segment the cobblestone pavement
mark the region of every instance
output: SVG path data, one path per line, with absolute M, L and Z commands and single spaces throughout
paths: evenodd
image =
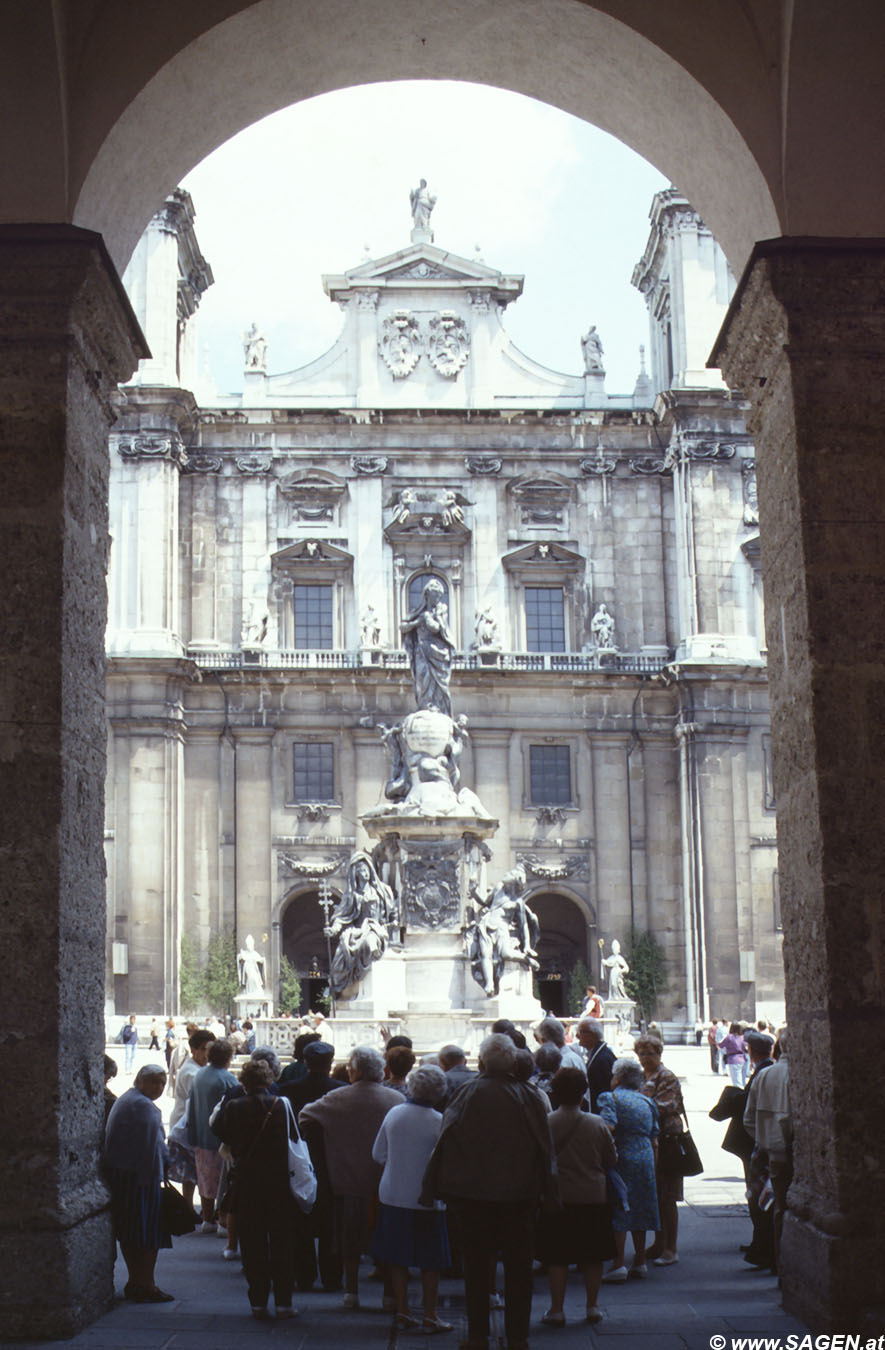
M 680 1207 L 679 1265 L 649 1269 L 648 1280 L 603 1287 L 599 1300 L 606 1319 L 594 1328 L 584 1322 L 583 1284 L 571 1274 L 566 1301 L 567 1326 L 562 1330 L 538 1324 L 548 1305 L 545 1276 L 534 1274 L 531 1350 L 729 1350 L 733 1337 L 801 1337 L 807 1328 L 782 1310 L 775 1277 L 747 1267 L 738 1249 L 750 1234 L 739 1163 L 719 1148 L 725 1127 L 708 1120 L 707 1112 L 728 1079 L 711 1074 L 706 1048 L 667 1047 L 665 1063 L 681 1076 L 692 1130 L 705 1164 L 705 1174 L 686 1182 L 686 1204 Z M 209 1235 L 195 1234 L 175 1241 L 174 1249 L 159 1254 L 157 1283 L 177 1296 L 173 1304 L 139 1307 L 122 1301 L 84 1332 L 63 1344 L 82 1350 L 222 1350 L 269 1343 L 298 1350 L 360 1350 L 395 1346 L 405 1350 L 429 1344 L 426 1335 L 394 1333 L 390 1315 L 380 1312 L 381 1287 L 367 1281 L 368 1265 L 363 1267 L 360 1311 L 343 1311 L 340 1293 L 295 1295 L 300 1316 L 289 1322 L 257 1323 L 251 1318 L 240 1263 L 221 1261 L 222 1242 Z M 441 1350 L 454 1349 L 467 1333 L 461 1282 L 442 1281 L 439 1312 L 456 1326 L 452 1333 L 435 1338 Z M 495 1311 L 489 1350 L 505 1350 L 503 1312 Z M 115 1284 L 119 1296 L 125 1281 L 125 1268 L 118 1261 Z M 19 1350 L 37 1350 L 37 1343 L 18 1342 Z M 129 1084 L 121 1073 L 114 1085 L 118 1091 Z M 416 1278 L 411 1286 L 416 1300 L 421 1296 Z

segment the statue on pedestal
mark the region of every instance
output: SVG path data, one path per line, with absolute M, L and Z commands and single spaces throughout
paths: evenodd
M 421 177 L 419 186 L 410 191 L 410 205 L 414 229 L 430 230 L 430 216 L 438 199 L 427 189 L 427 180 Z
M 591 623 L 591 631 L 599 650 L 614 650 L 613 644 L 615 624 L 613 618 L 607 609 L 606 604 L 602 602 L 593 617 Z
M 611 944 L 611 955 L 601 961 L 602 968 L 608 970 L 609 986 L 608 996 L 609 1000 L 630 1000 L 624 984 L 623 976 L 629 972 L 629 965 L 621 953 L 619 940 L 614 939 Z
M 330 981 L 335 993 L 339 994 L 349 986 L 362 980 L 371 965 L 383 955 L 389 943 L 391 930 L 397 923 L 397 910 L 392 889 L 380 880 L 371 857 L 366 852 L 356 852 L 350 860 L 345 891 L 324 932 L 327 937 L 339 939 L 331 964 Z
M 264 957 L 255 950 L 254 940 L 251 934 L 245 938 L 244 948 L 238 953 L 237 960 L 238 976 L 243 994 L 249 996 L 262 997 L 265 993 L 264 973 L 265 963 Z
M 401 625 L 403 642 L 409 657 L 418 709 L 434 709 L 451 718 L 450 678 L 455 645 L 448 626 L 448 608 L 443 598 L 445 593 L 442 583 L 436 578 L 431 578 L 424 588 L 421 604 Z
M 491 607 L 487 605 L 484 609 L 475 611 L 474 621 L 475 639 L 474 645 L 478 650 L 493 651 L 500 650 L 497 622 Z
M 250 327 L 243 335 L 244 362 L 245 370 L 265 372 L 267 359 L 267 344 L 266 340 L 259 330 L 257 324 L 253 322 Z
M 582 352 L 584 361 L 585 373 L 604 373 L 603 360 L 603 347 L 595 325 L 591 325 L 588 331 L 581 339 Z
M 504 876 L 494 891 L 483 899 L 474 888 L 471 894 L 482 908 L 476 920 L 468 926 L 465 935 L 467 953 L 474 978 L 490 998 L 498 994 L 506 960 L 523 963 L 533 970 L 538 970 L 537 950 L 540 929 L 537 917 L 524 901 L 523 894 L 526 884 L 526 873 L 521 864 Z

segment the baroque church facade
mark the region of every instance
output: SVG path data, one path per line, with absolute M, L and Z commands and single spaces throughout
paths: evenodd
M 253 936 L 268 976 L 269 1011 L 276 1009 L 282 958 L 290 960 L 311 1000 L 329 980 L 322 901 L 340 897 L 350 856 L 372 845 L 360 819 L 382 800 L 388 767 L 381 736 L 411 705 L 411 681 L 400 629 L 432 577 L 441 585 L 455 642 L 452 699 L 468 724 L 459 772 L 500 824 L 482 863 L 491 884 L 521 863 L 539 928 L 537 994 L 545 1007 L 567 1013 L 570 970 L 581 959 L 596 978 L 612 940 L 650 932 L 662 949 L 667 974 L 657 1016 L 677 1036 L 699 1018 L 783 1013 L 781 939 L 754 452 L 743 401 L 704 363 L 735 287 L 721 250 L 691 205 L 672 189 L 654 197 L 648 245 L 632 276 L 649 309 L 649 364 L 627 396 L 607 392 L 604 348 L 594 327 L 581 340 L 582 373 L 558 374 L 516 349 L 502 320 L 524 280 L 436 245 L 427 214 L 417 213 L 408 245 L 322 281 L 344 318 L 341 336 L 328 352 L 299 370 L 277 374 L 258 326 L 244 335 L 243 395 L 199 400 L 193 317 L 213 274 L 199 250 L 189 194 L 177 190 L 150 223 L 123 278 L 153 354 L 122 389 L 111 449 L 107 718 L 108 1012 L 177 1010 L 181 934 L 202 954 L 219 931 Z M 445 875 L 428 856 L 421 911 L 432 914 Z

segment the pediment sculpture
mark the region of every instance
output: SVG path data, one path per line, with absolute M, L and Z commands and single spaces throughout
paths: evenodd
M 399 309 L 387 315 L 381 323 L 381 337 L 379 343 L 379 352 L 395 379 L 405 379 L 414 369 L 420 358 L 420 337 L 417 319 L 409 310 Z
M 437 372 L 446 378 L 455 378 L 468 360 L 470 341 L 465 321 L 453 311 L 444 310 L 430 318 L 427 349 L 429 362 Z

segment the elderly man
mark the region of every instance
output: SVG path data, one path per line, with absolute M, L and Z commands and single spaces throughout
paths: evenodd
M 359 1308 L 358 1274 L 360 1255 L 368 1250 L 369 1209 L 380 1179 L 382 1168 L 372 1157 L 372 1147 L 382 1121 L 390 1109 L 404 1102 L 400 1093 L 383 1085 L 384 1059 L 375 1048 L 364 1046 L 352 1050 L 348 1063 L 349 1085 L 304 1105 L 300 1111 L 299 1124 L 316 1162 L 322 1152 L 331 1192 L 339 1254 L 343 1262 L 345 1286 L 344 1308 Z
M 756 1149 L 767 1154 L 768 1171 L 774 1197 L 773 1206 L 774 1252 L 775 1266 L 779 1271 L 779 1252 L 787 1194 L 792 1178 L 792 1123 L 789 1093 L 789 1076 L 787 1052 L 788 1030 L 783 1027 L 778 1037 L 779 1058 L 769 1067 L 756 1072 L 751 1080 L 743 1121 L 745 1128 L 755 1141 Z
M 590 1109 L 595 1115 L 598 1111 L 597 1103 L 600 1095 L 610 1091 L 612 1066 L 615 1061 L 615 1054 L 605 1042 L 603 1024 L 597 1020 L 592 1018 L 583 1018 L 577 1023 L 576 1033 L 579 1043 L 587 1055 L 586 1071 L 588 1080 L 590 1099 Z
M 534 1213 L 539 1204 L 559 1205 L 548 1119 L 539 1095 L 515 1076 L 517 1050 L 508 1036 L 493 1033 L 482 1042 L 479 1055 L 480 1074 L 462 1087 L 445 1111 L 441 1132 L 426 1171 L 420 1200 L 428 1206 L 437 1198 L 445 1199 L 463 1251 L 469 1350 L 487 1350 L 489 1331 L 489 1270 L 501 1250 L 505 1277 L 505 1332 L 509 1350 L 523 1350 L 527 1346 L 530 1316 Z
M 586 1073 L 586 1063 L 584 1058 L 574 1047 L 567 1044 L 564 1025 L 555 1017 L 548 1015 L 535 1027 L 534 1034 L 539 1045 L 551 1044 L 557 1047 L 561 1052 L 560 1066 L 577 1068 Z

